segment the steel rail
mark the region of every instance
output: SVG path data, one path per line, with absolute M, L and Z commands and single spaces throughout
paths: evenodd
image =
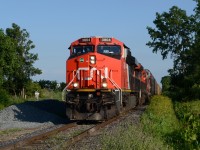
M 121 114 L 110 119 L 95 126 L 82 132 L 78 135 L 75 136 L 71 138 L 65 142 L 61 143 L 61 144 L 54 147 L 51 149 L 58 149 L 59 147 L 63 147 L 68 148 L 72 145 L 81 140 L 84 139 L 84 138 L 89 136 L 103 128 L 112 123 L 116 121 L 124 116 L 129 113 L 135 111 L 135 108 L 131 108 L 133 109 L 130 109 L 121 113 Z
M 48 131 L 44 133 L 34 136 L 30 137 L 26 139 L 23 139 L 19 141 L 5 145 L 5 146 L 0 147 L 0 150 L 4 150 L 19 149 L 24 146 L 27 145 L 29 145 L 33 143 L 38 140 L 43 140 L 49 137 L 50 136 L 54 135 L 62 131 L 64 131 L 73 127 L 76 127 L 77 125 L 77 123 L 71 123 L 63 126 L 50 131 Z

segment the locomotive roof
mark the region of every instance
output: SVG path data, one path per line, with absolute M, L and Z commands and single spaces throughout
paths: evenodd
M 128 49 L 130 50 L 130 48 L 124 44 L 125 43 L 113 37 L 109 37 L 99 36 L 91 36 L 89 37 L 83 37 L 78 39 L 71 43 L 72 44 L 78 41 L 81 41 L 83 39 L 96 39 L 94 38 L 99 39 L 113 39 L 120 42 L 121 43 L 123 43 L 123 46 Z M 69 46 L 69 48 L 70 48 L 70 47 Z

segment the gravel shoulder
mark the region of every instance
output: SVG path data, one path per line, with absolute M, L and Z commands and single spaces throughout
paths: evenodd
M 38 101 L 34 102 L 34 101 L 27 102 L 22 104 L 12 105 L 0 111 L 0 130 L 10 129 L 15 128 L 36 128 L 40 126 L 46 126 L 51 125 L 62 124 L 67 122 L 67 119 L 63 117 L 64 111 L 62 115 L 61 114 L 64 108 L 64 104 L 63 102 L 63 107 L 60 103 L 62 103 L 62 102 L 54 100 L 46 100 L 42 101 Z M 61 110 L 60 111 L 60 112 L 57 111 Z
M 32 134 L 36 134 L 39 132 L 44 131 L 49 128 L 53 128 L 53 127 L 62 125 L 63 124 L 69 123 L 69 121 L 65 116 L 65 106 L 64 102 L 56 100 L 44 100 L 42 101 L 28 101 L 24 103 L 20 104 L 12 105 L 0 111 L 0 146 L 5 144 L 5 142 L 18 140 L 27 136 L 31 136 Z

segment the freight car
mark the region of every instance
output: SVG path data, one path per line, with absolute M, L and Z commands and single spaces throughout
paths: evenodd
M 66 103 L 66 114 L 69 119 L 74 120 L 103 120 L 108 119 L 116 115 L 120 114 L 123 110 L 134 108 L 136 105 L 141 104 L 148 102 L 150 96 L 156 94 L 158 84 L 153 76 L 149 70 L 143 68 L 143 66 L 138 62 L 136 58 L 132 56 L 130 48 L 128 47 L 122 42 L 114 38 L 100 37 L 91 37 L 87 38 L 81 38 L 71 43 L 69 48 L 70 52 L 70 56 L 66 62 L 66 86 L 63 91 L 63 96 Z

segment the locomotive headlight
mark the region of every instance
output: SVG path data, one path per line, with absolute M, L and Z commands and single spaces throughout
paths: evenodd
M 77 88 L 79 84 L 76 82 L 73 84 L 74 89 L 75 88 Z
M 91 61 L 92 60 L 95 60 L 95 56 L 90 56 Z
M 102 85 L 103 88 L 107 88 L 108 84 L 105 82 L 103 82 Z
M 95 64 L 96 63 L 96 59 L 95 56 L 90 56 L 90 62 L 91 64 Z
M 103 78 L 102 81 L 102 85 L 101 83 L 102 88 L 107 88 L 108 84 L 107 83 L 106 78 Z

